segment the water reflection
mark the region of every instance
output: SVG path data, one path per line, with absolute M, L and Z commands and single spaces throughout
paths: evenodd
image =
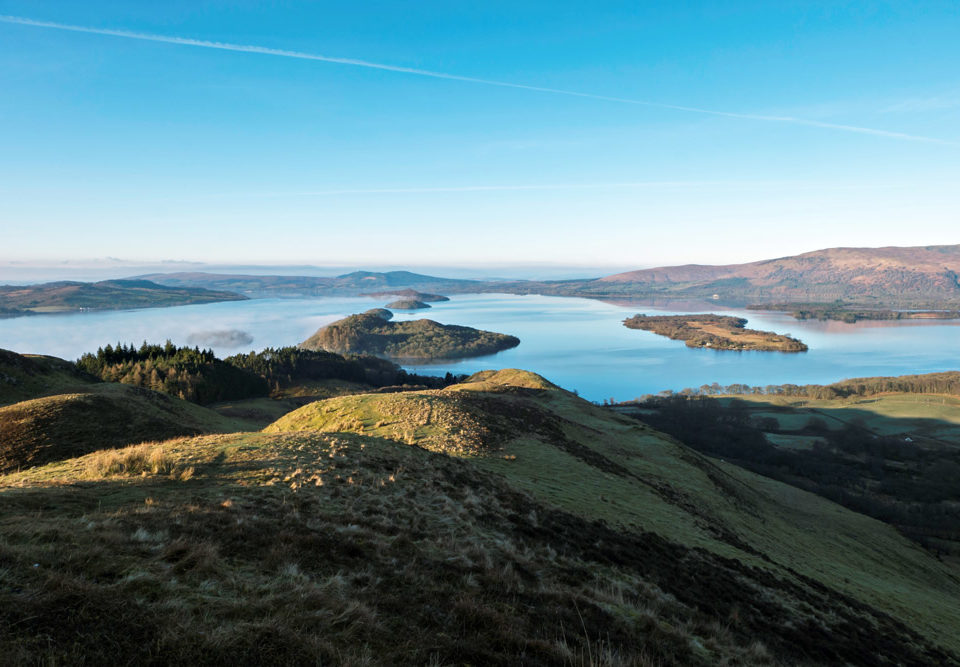
M 532 370 L 595 401 L 608 398 L 627 399 L 647 393 L 713 383 L 761 385 L 787 383 L 826 383 L 850 377 L 931 372 L 958 369 L 958 322 L 921 320 L 847 323 L 794 320 L 789 314 L 751 311 L 714 302 L 632 301 L 605 301 L 529 295 L 455 295 L 450 302 L 435 303 L 428 312 L 396 313 L 397 320 L 427 318 L 518 335 L 522 345 L 489 357 L 417 367 L 420 373 L 469 373 L 481 369 L 515 367 Z M 106 343 L 151 341 L 193 345 L 202 337 L 220 356 L 271 346 L 293 345 L 309 337 L 317 328 L 346 315 L 382 305 L 384 300 L 361 297 L 268 299 L 143 310 L 38 316 L 0 320 L 0 347 L 21 352 L 46 354 L 73 359 Z M 792 335 L 806 342 L 811 350 L 802 354 L 694 349 L 646 331 L 626 329 L 621 320 L 639 312 L 676 313 L 693 311 L 724 313 L 748 318 L 750 327 Z M 232 332 L 237 335 L 212 336 Z

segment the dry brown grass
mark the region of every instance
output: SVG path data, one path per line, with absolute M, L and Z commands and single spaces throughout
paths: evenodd
M 86 477 L 98 479 L 119 476 L 167 475 L 174 479 L 186 480 L 191 479 L 195 471 L 194 467 L 178 464 L 175 458 L 168 453 L 162 444 L 144 443 L 119 449 L 101 450 L 85 458 L 84 472 Z
M 71 486 L 35 483 L 0 490 L 0 656 L 24 663 L 236 664 L 637 665 L 758 665 L 838 662 L 865 663 L 874 654 L 861 651 L 867 630 L 894 642 L 883 647 L 904 660 L 926 656 L 895 626 L 829 592 L 666 541 L 657 535 L 624 532 L 545 506 L 464 461 L 369 436 L 309 433 L 187 439 L 89 455 L 84 462 L 103 476 Z M 796 640 L 812 626 L 820 633 L 810 661 Z M 190 462 L 197 474 L 188 487 L 170 480 L 170 473 Z

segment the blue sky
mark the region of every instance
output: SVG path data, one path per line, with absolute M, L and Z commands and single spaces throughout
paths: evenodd
M 52 2 L 0 0 L 0 123 L 0 261 L 34 262 L 115 257 L 136 262 L 167 260 L 355 265 L 571 265 L 627 267 L 677 263 L 746 261 L 841 245 L 922 245 L 960 242 L 960 72 L 960 15 L 955 2 L 524 2 Z M 489 83 L 266 53 L 212 48 L 211 43 L 243 45 L 441 73 Z M 89 28 L 85 33 L 20 20 Z M 138 33 L 133 39 L 97 31 Z

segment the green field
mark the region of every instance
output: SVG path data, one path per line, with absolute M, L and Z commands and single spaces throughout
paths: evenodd
M 851 423 L 861 423 L 874 432 L 883 435 L 901 435 L 922 441 L 927 440 L 960 447 L 960 397 L 930 394 L 892 393 L 868 397 L 820 400 L 805 398 L 766 396 L 740 396 L 720 400 L 740 400 L 755 418 L 776 418 L 782 430 L 800 430 L 815 418 L 822 418 L 829 428 L 835 429 Z

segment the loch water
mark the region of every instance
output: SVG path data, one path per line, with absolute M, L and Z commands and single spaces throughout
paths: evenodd
M 795 320 L 787 314 L 730 309 L 714 303 L 608 302 L 588 299 L 529 295 L 454 295 L 449 302 L 434 303 L 430 310 L 394 314 L 396 319 L 430 318 L 446 324 L 458 324 L 512 334 L 522 339 L 519 347 L 486 357 L 406 367 L 423 374 L 470 373 L 483 369 L 518 368 L 534 371 L 590 400 L 627 400 L 644 394 L 714 383 L 751 385 L 827 383 L 847 378 L 960 370 L 960 321 L 859 322 L 855 324 Z M 172 342 L 213 348 L 219 356 L 300 343 L 320 327 L 347 315 L 383 305 L 384 299 L 356 298 L 275 298 L 140 310 L 59 314 L 0 319 L 0 348 L 72 359 L 108 343 Z M 789 353 L 695 349 L 646 331 L 626 329 L 621 320 L 638 313 L 667 314 L 684 312 L 715 312 L 748 318 L 748 327 L 790 334 L 809 345 L 808 353 Z

